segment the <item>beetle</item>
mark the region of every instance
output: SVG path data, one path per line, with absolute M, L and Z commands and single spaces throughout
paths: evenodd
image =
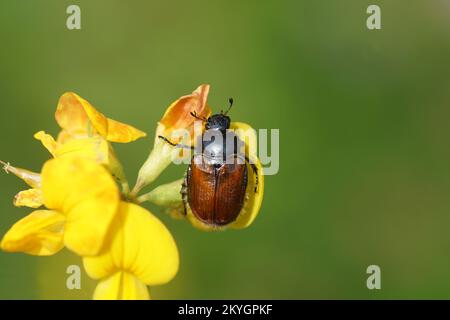
M 197 116 L 196 112 L 190 112 L 192 116 L 204 122 L 205 131 L 199 138 L 198 144 L 199 148 L 173 143 L 164 136 L 157 136 L 173 146 L 195 149 L 186 173 L 181 192 L 184 206 L 184 215 L 188 214 L 186 208 L 188 203 L 195 217 L 204 223 L 211 226 L 225 226 L 236 220 L 244 205 L 248 180 L 248 164 L 255 173 L 255 186 L 254 193 L 258 192 L 258 171 L 256 165 L 250 162 L 248 157 L 240 152 L 244 144 L 236 134 L 230 130 L 231 119 L 228 115 L 234 101 L 230 97 L 227 112 L 222 111 L 207 118 Z

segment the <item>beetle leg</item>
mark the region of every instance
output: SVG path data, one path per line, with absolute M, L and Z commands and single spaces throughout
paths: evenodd
M 184 210 L 184 214 L 186 217 L 187 213 L 187 174 L 186 174 L 183 181 L 181 190 L 180 192 L 182 196 L 183 206 Z M 189 165 L 188 171 L 190 170 L 190 166 Z
M 171 145 L 175 147 L 177 147 L 185 149 L 189 149 L 194 150 L 195 148 L 194 146 L 190 146 L 182 144 L 176 144 L 170 141 L 170 140 L 163 136 L 159 135 L 158 138 L 162 139 L 162 140 Z
M 255 164 L 251 163 L 248 157 L 245 157 L 246 162 L 251 166 L 253 171 L 254 171 L 256 181 L 254 191 L 256 193 L 258 192 L 258 188 L 259 180 L 258 170 Z

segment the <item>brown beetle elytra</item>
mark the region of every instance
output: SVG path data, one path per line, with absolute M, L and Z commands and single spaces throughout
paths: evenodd
M 186 208 L 186 202 L 195 216 L 204 223 L 208 225 L 225 226 L 236 220 L 243 207 L 246 192 L 248 177 L 248 170 L 246 166 L 250 165 L 256 176 L 258 182 L 258 174 L 256 166 L 250 163 L 248 158 L 239 152 L 244 144 L 239 137 L 229 130 L 231 121 L 227 114 L 234 100 L 230 99 L 230 105 L 227 112 L 213 115 L 207 119 L 197 117 L 196 112 L 190 113 L 195 117 L 206 122 L 204 132 L 198 144 L 201 148 L 194 155 L 188 168 L 182 190 L 183 200 Z M 159 137 L 172 145 L 185 148 L 195 148 L 171 143 L 166 137 Z

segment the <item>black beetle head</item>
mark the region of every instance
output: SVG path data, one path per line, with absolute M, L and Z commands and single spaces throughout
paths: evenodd
M 205 127 L 206 130 L 213 129 L 221 130 L 221 131 L 229 129 L 231 120 L 230 117 L 227 116 L 221 113 L 219 114 L 215 114 L 208 118 L 206 122 Z

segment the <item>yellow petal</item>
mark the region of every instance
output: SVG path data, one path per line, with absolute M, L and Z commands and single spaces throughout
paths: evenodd
M 79 137 L 71 135 L 66 131 L 65 130 L 61 130 L 58 135 L 56 141 L 59 144 L 63 144 L 75 138 L 85 138 L 86 136 L 84 133 L 79 136 Z
M 84 158 L 93 160 L 98 163 L 104 164 L 108 164 L 109 152 L 109 147 L 107 141 L 99 136 L 94 137 L 78 139 L 72 139 L 61 145 L 55 150 L 54 157 L 71 157 Z
M 88 129 L 88 121 L 89 119 L 82 102 L 86 105 L 87 101 L 83 100 L 77 95 L 71 92 L 67 92 L 69 93 L 65 93 L 60 97 L 55 115 L 56 120 L 60 127 L 71 135 L 80 134 L 86 134 Z M 106 118 L 103 122 L 106 123 Z
M 110 172 L 120 180 L 125 180 L 125 176 L 122 165 L 117 158 L 113 149 L 110 143 L 100 136 L 94 136 L 92 137 L 66 140 L 66 143 L 60 144 L 55 153 L 55 157 L 61 158 L 63 157 L 67 158 L 71 157 L 78 158 L 84 158 L 93 160 L 98 163 L 105 165 L 110 171 Z
M 94 295 L 94 300 L 149 300 L 150 296 L 146 286 L 137 278 L 131 274 L 124 272 L 119 271 L 111 276 L 104 280 L 100 281 L 95 290 Z
M 55 156 L 55 153 L 58 146 L 58 144 L 51 135 L 48 134 L 43 131 L 38 131 L 34 136 L 34 138 L 40 141 L 43 145 L 50 153 L 51 155 Z
M 236 135 L 244 142 L 245 146 L 245 154 L 251 159 L 257 158 L 257 147 L 258 145 L 256 131 L 249 125 L 245 123 L 241 122 L 231 122 L 230 126 L 230 130 L 234 130 Z
M 174 277 L 178 270 L 179 261 L 178 252 L 175 242 L 167 228 L 153 215 L 142 207 L 130 203 L 122 202 L 120 209 L 119 214 L 114 221 L 110 233 L 110 247 L 105 249 L 99 256 L 91 257 L 86 257 L 83 259 L 85 268 L 89 276 L 96 279 L 101 279 L 109 277 L 116 271 L 125 271 L 137 277 L 144 283 L 148 285 L 154 285 L 166 283 Z
M 14 198 L 13 203 L 15 206 L 20 207 L 27 206 L 25 207 L 36 208 L 42 206 L 43 202 L 42 192 L 40 189 L 36 189 L 32 188 L 34 189 L 30 189 L 19 192 Z
M 64 216 L 54 211 L 44 210 L 37 210 L 15 223 L 3 238 L 0 245 L 2 250 L 9 252 L 23 252 L 33 255 L 46 256 L 54 254 L 63 248 L 63 227 L 65 219 Z
M 133 141 L 146 135 L 145 133 L 131 126 L 108 118 L 98 111 L 86 100 L 74 93 L 69 92 L 62 95 L 59 101 L 55 116 L 60 127 L 70 135 L 75 136 L 84 134 L 90 136 L 97 134 L 112 142 L 118 142 L 125 143 Z
M 252 224 L 255 219 L 259 213 L 262 203 L 264 192 L 264 180 L 263 169 L 260 160 L 256 159 L 255 165 L 257 169 L 258 175 L 258 183 L 257 190 L 255 193 L 256 181 L 256 176 L 253 170 L 249 165 L 248 170 L 248 186 L 247 186 L 244 204 L 239 215 L 236 220 L 229 225 L 230 228 L 236 229 L 240 229 L 245 228 Z
M 79 158 L 61 158 L 48 161 L 44 166 L 42 172 L 42 187 L 44 199 L 44 203 L 48 208 L 56 210 L 66 216 L 64 243 L 69 249 L 82 256 L 98 254 L 102 246 L 109 227 L 116 213 L 120 199 L 118 189 L 112 177 L 104 167 L 91 160 Z
M 35 138 L 41 141 L 54 157 L 79 157 L 91 159 L 108 167 L 112 174 L 116 176 L 120 180 L 125 180 L 125 177 L 122 165 L 118 160 L 110 144 L 102 136 L 96 135 L 89 137 L 83 135 L 79 137 L 67 135 L 67 132 L 63 131 L 60 134 L 57 142 L 49 135 L 42 131 L 35 134 Z
M 263 168 L 259 159 L 257 156 L 257 138 L 255 130 L 247 124 L 239 122 L 232 122 L 230 128 L 234 130 L 239 137 L 245 144 L 245 153 L 256 168 L 258 175 L 258 182 L 256 179 L 256 175 L 252 167 L 248 164 L 248 182 L 243 209 L 237 219 L 232 223 L 229 226 L 234 229 L 239 229 L 247 227 L 254 221 L 260 210 L 262 203 L 264 192 L 264 179 Z M 254 191 L 257 186 L 257 192 Z
M 108 132 L 108 121 L 106 117 L 101 113 L 94 108 L 88 101 L 76 95 L 77 98 L 87 115 L 92 125 L 95 129 L 101 136 L 106 137 Z
M 138 139 L 146 136 L 146 133 L 135 128 L 131 126 L 108 118 L 108 132 L 106 138 L 108 141 L 122 143 L 126 143 L 134 141 Z

